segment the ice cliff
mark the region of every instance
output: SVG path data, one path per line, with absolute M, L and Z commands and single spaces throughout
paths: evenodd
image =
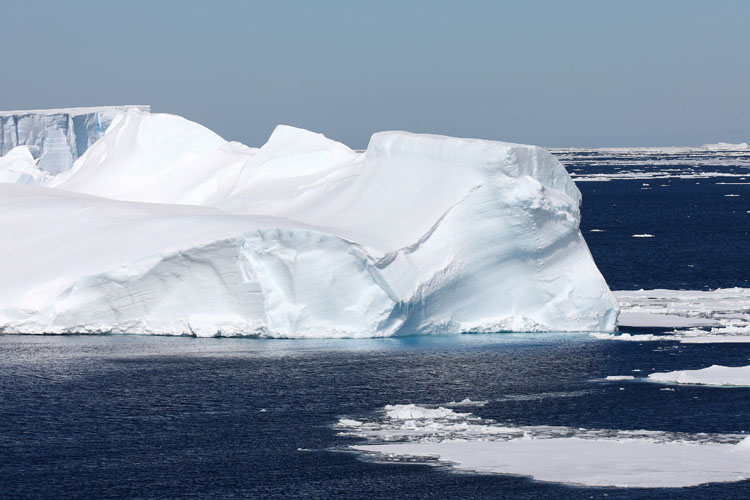
M 15 149 L 0 160 L 0 276 L 0 333 L 45 333 L 90 332 L 299 337 L 363 337 L 443 333 L 507 331 L 605 331 L 614 329 L 618 306 L 593 261 L 579 229 L 580 193 L 560 163 L 543 149 L 525 145 L 399 132 L 376 133 L 363 154 L 313 132 L 280 125 L 260 149 L 226 141 L 206 128 L 177 116 L 132 109 L 99 110 L 94 115 L 111 117 L 99 139 L 90 124 L 75 132 L 73 167 L 39 167 L 45 157 L 44 141 L 9 142 Z M 63 128 L 44 120 L 47 116 L 71 116 L 69 111 L 39 113 L 14 112 L 34 126 L 23 137 L 59 137 Z M 30 147 L 41 147 L 35 158 Z
M 99 107 L 22 111 L 0 111 L 0 157 L 8 154 L 11 150 L 20 146 L 26 146 L 31 155 L 38 160 L 37 166 L 41 171 L 54 175 L 70 169 L 75 161 L 95 142 L 103 135 L 114 117 L 131 109 L 149 112 L 149 106 L 109 106 Z

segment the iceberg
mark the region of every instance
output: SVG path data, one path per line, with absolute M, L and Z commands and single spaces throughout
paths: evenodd
M 749 142 L 735 143 L 720 142 L 713 144 L 705 144 L 702 146 L 704 149 L 721 151 L 750 151 L 750 144 L 747 143 Z
M 72 166 L 42 164 L 45 152 L 29 157 L 34 141 L 8 162 L 13 171 L 38 172 L 35 183 L 8 176 L 0 188 L 0 232 L 3 236 L 0 264 L 0 333 L 132 333 L 211 336 L 238 335 L 272 337 L 361 337 L 503 331 L 613 331 L 619 306 L 596 267 L 579 229 L 581 195 L 561 164 L 543 148 L 509 143 L 399 132 L 381 132 L 373 135 L 365 152 L 357 152 L 318 133 L 280 125 L 260 149 L 228 141 L 202 126 L 178 116 L 134 108 L 95 111 L 96 116 L 111 116 L 104 131 L 87 134 Z M 13 112 L 45 127 L 44 117 L 59 115 L 50 111 L 35 118 L 34 112 Z M 36 130 L 34 136 L 60 133 L 56 125 Z

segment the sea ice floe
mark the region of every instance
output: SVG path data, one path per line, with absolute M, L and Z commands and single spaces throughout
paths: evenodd
M 718 142 L 720 143 L 706 144 L 702 146 L 704 149 L 716 151 L 739 151 L 750 152 L 750 145 L 748 142 L 736 143 Z
M 706 368 L 695 370 L 684 370 L 650 374 L 647 380 L 655 382 L 664 382 L 682 384 L 690 384 L 720 386 L 750 386 L 750 366 L 732 367 L 717 365 L 713 365 Z
M 750 170 L 750 151 L 741 147 L 723 147 L 718 144 L 699 147 L 633 148 L 609 148 L 593 149 L 579 148 L 551 149 L 552 153 L 567 167 L 576 182 L 623 180 L 647 180 L 677 178 L 679 179 L 729 177 L 745 178 Z
M 595 338 L 619 340 L 677 340 L 684 343 L 739 342 L 750 342 L 750 289 L 742 288 L 730 288 L 710 291 L 660 290 L 614 291 L 621 308 L 621 312 L 618 321 L 619 327 L 664 328 L 675 328 L 671 335 L 631 335 L 595 334 Z
M 591 429 L 548 426 L 516 426 L 504 425 L 466 413 L 458 413 L 446 408 L 429 408 L 411 404 L 389 406 L 369 419 L 357 420 L 357 425 L 347 425 L 347 419 L 340 419 L 334 427 L 342 434 L 366 439 L 366 443 L 349 447 L 355 451 L 370 453 L 384 460 L 412 459 L 419 456 L 428 462 L 438 460 L 462 471 L 523 475 L 542 481 L 593 486 L 638 487 L 644 488 L 667 487 L 682 487 L 715 482 L 734 482 L 750 478 L 750 440 L 743 435 L 670 433 L 660 431 Z
M 595 332 L 590 334 L 591 337 L 603 340 L 614 340 L 625 341 L 640 342 L 649 341 L 662 340 L 661 336 L 650 334 L 634 334 L 624 333 L 620 334 L 602 333 Z
M 643 312 L 635 310 L 622 310 L 618 320 L 618 325 L 622 327 L 643 327 L 666 328 L 680 328 L 710 326 L 718 326 L 720 323 L 716 320 L 708 318 L 682 316 L 675 314 L 666 314 L 647 312 Z
M 484 400 L 472 400 L 468 398 L 464 398 L 463 400 L 459 401 L 452 401 L 446 404 L 448 405 L 446 406 L 455 407 L 469 406 L 478 407 L 485 406 L 490 401 Z

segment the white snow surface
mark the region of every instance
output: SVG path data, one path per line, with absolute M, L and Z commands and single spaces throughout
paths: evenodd
M 732 367 L 717 365 L 713 365 L 706 368 L 695 370 L 683 370 L 649 374 L 648 379 L 655 382 L 669 382 L 681 384 L 693 384 L 719 386 L 750 386 L 750 366 Z
M 43 184 L 48 179 L 48 175 L 37 167 L 37 160 L 35 160 L 28 146 L 17 146 L 9 151 L 7 155 L 0 157 L 0 183 Z
M 542 148 L 508 143 L 396 132 L 376 133 L 363 154 L 316 133 L 279 125 L 261 149 L 226 141 L 203 126 L 179 117 L 134 108 L 114 111 L 106 129 L 67 170 L 42 167 L 39 185 L 22 185 L 21 175 L 0 186 L 0 276 L 0 333 L 130 333 L 288 337 L 364 337 L 412 334 L 503 331 L 612 331 L 619 307 L 593 261 L 579 230 L 580 193 L 559 162 Z M 0 165 L 1 172 L 39 172 L 45 154 L 35 160 L 28 146 Z M 63 111 L 3 113 L 37 125 L 49 117 L 93 116 Z M 45 131 L 61 131 L 56 123 Z
M 700 317 L 689 317 L 672 314 L 664 314 L 645 312 L 629 311 L 622 311 L 618 320 L 618 324 L 622 327 L 643 327 L 666 328 L 680 328 L 702 326 L 714 326 L 719 325 L 718 321 L 713 319 Z
M 387 405 L 383 411 L 372 417 L 356 419 L 341 418 L 335 426 L 340 434 L 367 439 L 365 444 L 350 446 L 352 450 L 370 453 L 391 460 L 417 457 L 444 462 L 459 470 L 483 473 L 496 473 L 528 476 L 541 481 L 592 486 L 637 487 L 684 487 L 715 482 L 734 482 L 750 478 L 750 438 L 736 434 L 695 434 L 640 430 L 588 429 L 566 427 L 501 425 L 491 420 L 441 407 L 427 407 L 414 404 Z

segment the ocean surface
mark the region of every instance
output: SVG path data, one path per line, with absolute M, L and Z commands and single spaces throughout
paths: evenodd
M 304 340 L 214 339 L 124 336 L 0 336 L 0 498 L 5 499 L 465 498 L 587 499 L 592 498 L 750 498 L 750 481 L 664 489 L 581 487 L 497 474 L 458 473 L 447 464 L 406 458 L 390 459 L 350 451 L 364 439 L 340 432 L 339 419 L 373 419 L 388 405 L 411 403 L 433 408 L 468 398 L 485 404 L 460 410 L 509 426 L 561 426 L 572 429 L 644 430 L 704 436 L 750 434 L 750 388 L 672 387 L 635 380 L 606 380 L 607 376 L 702 368 L 714 364 L 741 366 L 750 364 L 750 344 L 682 344 L 674 342 L 620 342 L 594 339 L 581 333 L 471 335 L 370 340 Z M 555 152 L 576 178 L 583 195 L 582 230 L 599 267 L 612 289 L 664 288 L 697 290 L 750 286 L 750 154 L 671 150 L 563 150 Z

